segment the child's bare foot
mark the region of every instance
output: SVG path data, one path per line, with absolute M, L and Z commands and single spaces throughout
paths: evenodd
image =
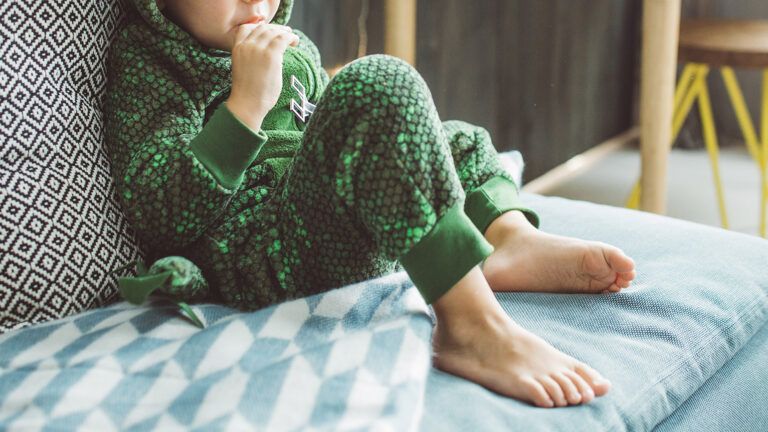
M 466 378 L 500 394 L 532 403 L 540 407 L 559 407 L 590 402 L 597 396 L 605 395 L 611 384 L 590 367 L 559 351 L 542 339 L 508 319 L 507 322 L 489 323 L 487 327 L 454 329 L 455 331 L 446 330 L 438 323 L 433 337 L 434 365 L 443 371 Z
M 503 214 L 492 223 L 486 231 L 485 236 L 496 249 L 485 261 L 482 267 L 483 272 L 489 284 L 494 291 L 523 291 L 584 293 L 617 292 L 629 286 L 636 275 L 634 261 L 617 248 L 601 242 L 583 240 L 545 233 L 533 227 L 519 211 L 511 211 Z
M 557 350 L 542 339 L 519 326 L 507 316 L 493 296 L 479 269 L 474 270 L 434 304 L 438 322 L 433 335 L 434 365 L 443 371 L 466 378 L 500 394 L 532 403 L 540 407 L 558 407 L 591 402 L 595 397 L 607 394 L 611 383 L 587 365 Z

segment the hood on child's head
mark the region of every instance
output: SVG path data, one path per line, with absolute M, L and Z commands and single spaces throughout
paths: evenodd
M 150 26 L 159 31 L 177 40 L 177 28 L 160 10 L 157 4 L 157 0 L 130 0 L 137 11 Z M 281 0 L 280 5 L 272 23 L 285 25 L 289 21 L 294 1 L 295 0 Z

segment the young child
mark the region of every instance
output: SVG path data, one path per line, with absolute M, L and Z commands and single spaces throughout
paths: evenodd
M 501 308 L 492 291 L 611 293 L 628 286 L 635 275 L 633 261 L 614 246 L 551 235 L 538 230 L 538 215 L 519 201 L 517 185 L 502 167 L 486 130 L 461 122 L 441 122 L 426 84 L 415 70 L 402 61 L 383 55 L 368 56 L 348 64 L 330 81 L 321 66 L 318 50 L 304 34 L 286 27 L 293 0 L 133 0 L 128 17 L 113 44 L 109 59 L 109 86 L 106 104 L 106 138 L 118 191 L 130 223 L 154 259 L 167 255 L 183 256 L 198 265 L 208 286 L 185 294 L 191 299 L 215 302 L 249 310 L 390 273 L 401 263 L 426 301 L 433 306 L 437 319 L 433 340 L 435 366 L 503 394 L 545 407 L 584 403 L 606 393 L 611 385 L 599 373 L 517 325 Z

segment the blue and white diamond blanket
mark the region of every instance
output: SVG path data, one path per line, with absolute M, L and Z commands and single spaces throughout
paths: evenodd
M 134 307 L 126 302 L 0 336 L 0 431 L 64 430 L 125 431 L 220 430 L 414 430 L 421 418 L 425 385 L 430 365 L 430 338 L 432 321 L 427 307 L 404 272 L 248 313 L 216 305 L 192 306 L 207 323 L 203 331 L 186 321 L 170 307 Z

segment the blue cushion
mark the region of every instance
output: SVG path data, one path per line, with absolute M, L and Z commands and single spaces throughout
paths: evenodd
M 765 324 L 768 313 L 768 243 L 760 238 L 641 212 L 558 198 L 523 194 L 524 200 L 541 214 L 543 231 L 585 239 L 601 241 L 618 246 L 636 261 L 638 275 L 630 288 L 613 295 L 506 293 L 497 295 L 506 311 L 519 323 L 542 337 L 559 349 L 593 366 L 613 382 L 610 393 L 588 405 L 554 409 L 543 409 L 498 395 L 470 382 L 436 371 L 432 372 L 427 385 L 426 412 L 422 425 L 425 430 L 553 430 L 650 430 L 673 412 L 728 361 Z
M 247 314 L 214 305 L 197 305 L 209 327 L 200 331 L 166 309 L 135 308 L 121 304 L 0 336 L 0 427 L 19 424 L 112 424 L 107 430 L 141 421 L 141 429 L 174 421 L 185 425 L 204 424 L 216 414 L 215 424 L 298 424 L 333 429 L 343 424 L 389 425 L 397 431 L 422 416 L 424 430 L 649 430 L 669 417 L 672 427 L 711 430 L 717 422 L 707 422 L 696 414 L 713 405 L 738 409 L 738 400 L 720 400 L 715 392 L 744 388 L 758 393 L 765 387 L 764 366 L 739 360 L 744 353 L 765 359 L 757 329 L 765 324 L 768 308 L 767 277 L 762 267 L 768 257 L 765 240 L 643 213 L 561 199 L 527 195 L 522 196 L 543 216 L 542 230 L 616 244 L 636 259 L 639 275 L 633 287 L 617 295 L 563 295 L 523 293 L 499 294 L 503 306 L 515 319 L 562 350 L 596 367 L 614 382 L 612 392 L 588 405 L 546 410 L 498 395 L 470 382 L 428 368 L 430 325 L 424 304 L 403 272 Z M 738 425 L 765 424 L 758 402 L 752 401 L 752 421 L 743 415 Z M 275 409 L 274 397 L 288 390 L 283 410 Z
M 768 431 L 768 409 L 766 409 L 765 397 L 768 393 L 768 369 L 765 362 L 768 357 L 768 325 L 765 325 L 743 348 L 671 415 L 655 428 L 653 432 L 673 432 L 684 430 L 703 432 L 719 432 L 723 431 L 736 432 Z M 701 415 L 709 412 L 717 415 Z

